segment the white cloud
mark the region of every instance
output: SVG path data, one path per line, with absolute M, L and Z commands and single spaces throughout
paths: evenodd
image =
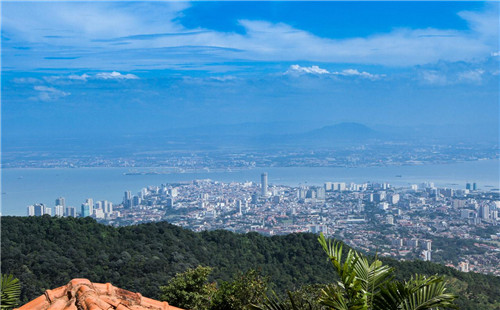
M 40 92 L 36 98 L 30 98 L 33 99 L 37 99 L 43 101 L 49 101 L 58 99 L 70 95 L 70 93 L 59 90 L 52 87 L 42 86 L 35 86 L 34 89 L 35 90 Z
M 482 81 L 482 77 L 485 72 L 484 70 L 480 69 L 475 69 L 477 70 L 473 70 L 462 72 L 461 71 L 458 75 L 458 80 L 461 81 L 470 82 L 474 82 L 478 83 Z
M 315 65 L 308 67 L 304 67 L 294 64 L 296 65 L 291 65 L 285 74 L 290 75 L 312 74 L 319 75 L 341 76 L 348 77 L 357 77 L 364 78 L 372 80 L 376 80 L 386 76 L 383 74 L 374 74 L 364 71 L 359 71 L 356 69 L 346 69 L 339 72 L 330 72 L 327 70 Z
M 287 71 L 286 70 L 285 74 L 295 74 L 299 73 L 300 74 L 304 73 L 309 74 L 319 74 L 319 75 L 323 74 L 327 74 L 331 73 L 328 70 L 320 68 L 319 66 L 314 65 L 310 67 L 302 67 L 299 65 L 291 65 Z
M 461 68 L 459 68 L 442 64 L 440 68 L 417 70 L 418 79 L 421 83 L 442 86 L 446 85 L 467 84 L 476 84 L 481 83 L 495 75 L 495 72 L 484 68 L 467 68 L 464 63 Z
M 70 75 L 69 74 L 68 79 L 73 80 L 79 80 L 86 81 L 90 76 L 86 74 L 81 74 L 83 75 Z
M 13 82 L 17 83 L 21 83 L 23 84 L 27 83 L 28 84 L 39 83 L 42 81 L 36 78 L 28 77 L 26 78 L 15 78 L 14 77 Z
M 380 74 L 372 74 L 368 72 L 364 71 L 361 72 L 356 69 L 346 69 L 340 72 L 333 72 L 332 74 L 336 75 L 345 76 L 355 76 L 369 79 L 374 80 L 381 78 L 385 76 L 384 74 L 378 75 Z
M 500 56 L 500 51 L 496 52 L 492 52 L 491 55 L 492 57 L 496 57 Z
M 234 76 L 228 75 L 226 76 L 214 76 L 210 77 L 211 80 L 215 80 L 220 82 L 233 81 L 238 79 Z
M 444 85 L 448 84 L 448 80 L 446 76 L 438 71 L 434 70 L 428 70 L 420 72 L 420 78 L 425 84 Z
M 114 71 L 112 72 L 104 72 L 96 74 L 95 77 L 97 79 L 106 79 L 104 80 L 113 79 L 139 79 L 136 75 L 132 74 L 121 74 L 120 72 Z
M 345 63 L 408 67 L 436 63 L 440 61 L 457 62 L 489 57 L 492 50 L 498 49 L 498 6 L 488 4 L 484 11 L 458 13 L 471 27 L 465 30 L 423 28 L 419 29 L 402 28 L 365 37 L 354 37 L 343 39 L 323 38 L 312 33 L 286 24 L 252 20 L 240 20 L 238 24 L 245 29 L 245 33 L 221 32 L 203 28 L 187 29 L 177 19 L 189 5 L 182 2 L 132 2 L 124 4 L 115 2 L 85 2 L 67 3 L 63 2 L 19 4 L 7 2 L 3 7 L 2 31 L 12 40 L 4 42 L 3 51 L 4 63 L 23 68 L 34 64 L 38 67 L 87 68 L 98 70 L 128 70 L 153 68 L 158 69 L 188 64 L 190 69 L 210 63 L 238 59 L 252 61 L 309 61 L 327 63 Z M 16 51 L 8 48 L 24 43 L 37 47 L 37 61 L 28 61 L 15 57 Z M 70 63 L 43 57 L 49 54 L 52 56 L 76 56 Z M 34 59 L 32 54 L 26 52 L 30 60 Z M 58 55 L 58 46 L 64 47 Z M 68 50 L 75 51 L 68 55 Z

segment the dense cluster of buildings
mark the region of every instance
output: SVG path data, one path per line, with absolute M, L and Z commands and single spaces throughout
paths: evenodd
M 124 192 L 123 202 L 116 204 L 106 201 L 94 201 L 89 198 L 78 209 L 66 205 L 63 197 L 56 199 L 54 207 L 47 207 L 42 204 L 36 204 L 28 207 L 28 215 L 35 216 L 46 214 L 57 216 L 90 216 L 112 225 L 125 225 L 162 220 L 197 231 L 223 229 L 244 233 L 253 231 L 268 235 L 302 232 L 323 233 L 343 240 L 355 248 L 401 259 L 413 259 L 417 258 L 442 262 L 459 269 L 498 274 L 496 266 L 500 265 L 500 249 L 497 243 L 500 239 L 499 222 L 500 201 L 497 191 L 480 191 L 475 183 L 467 184 L 465 189 L 438 188 L 432 183 L 417 184 L 406 187 L 396 188 L 387 183 L 362 183 L 327 182 L 322 186 L 289 186 L 269 184 L 267 173 L 262 173 L 260 182 L 238 182 L 226 183 L 209 180 L 197 180 L 190 182 L 145 187 L 135 195 L 130 191 Z M 470 240 L 477 242 L 480 255 L 466 247 L 460 250 L 461 254 L 453 259 L 446 257 L 446 245 L 433 249 L 433 241 L 442 243 L 443 238 Z M 493 232 L 486 236 L 478 232 L 488 230 Z
M 64 197 L 60 197 L 55 200 L 55 206 L 49 207 L 42 203 L 38 203 L 27 207 L 27 216 L 38 216 L 47 215 L 63 217 L 93 217 L 97 219 L 103 219 L 109 217 L 115 218 L 120 217 L 120 211 L 113 211 L 113 203 L 106 200 L 94 202 L 92 198 L 88 198 L 84 203 L 82 203 L 80 209 L 72 206 L 67 206 Z

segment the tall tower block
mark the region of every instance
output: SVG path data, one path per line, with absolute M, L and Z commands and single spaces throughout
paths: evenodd
M 261 195 L 263 196 L 267 196 L 268 190 L 268 176 L 265 172 L 261 174 Z

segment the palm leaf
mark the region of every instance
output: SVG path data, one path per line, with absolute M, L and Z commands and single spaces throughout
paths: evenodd
M 289 304 L 285 301 L 281 301 L 278 297 L 274 291 L 273 291 L 271 297 L 267 296 L 268 295 L 264 296 L 264 302 L 260 305 L 253 305 L 253 304 L 249 306 L 249 309 L 256 310 L 298 310 L 300 309 L 296 306 L 294 301 L 290 292 L 288 292 L 288 296 L 291 303 L 292 304 Z
M 446 283 L 442 277 L 435 276 L 427 277 L 421 275 L 417 275 L 406 282 L 393 282 L 387 285 L 380 293 L 374 302 L 374 309 L 389 309 L 419 310 L 439 308 L 458 308 L 453 302 L 458 296 L 446 292 Z
M 11 309 L 17 306 L 19 302 L 19 298 L 21 290 L 21 286 L 20 285 L 19 280 L 12 275 L 8 275 L 2 274 L 1 277 L 1 285 L 0 289 L 1 293 L 1 300 L 0 307 L 2 310 L 7 309 Z

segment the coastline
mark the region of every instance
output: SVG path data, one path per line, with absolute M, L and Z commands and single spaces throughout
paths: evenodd
M 247 169 L 236 169 L 216 171 L 188 171 L 163 174 L 148 174 L 126 175 L 130 170 L 147 171 L 156 168 L 152 167 L 147 168 L 131 167 L 123 168 L 99 167 L 77 168 L 14 168 L 2 169 L 2 215 L 24 215 L 26 206 L 38 202 L 52 205 L 57 197 L 64 196 L 69 205 L 78 206 L 87 198 L 91 197 L 97 200 L 108 200 L 116 203 L 120 203 L 124 191 L 129 190 L 135 192 L 144 187 L 165 183 L 186 182 L 198 179 L 209 179 L 222 182 L 243 182 L 248 181 L 259 182 L 261 172 L 268 171 L 270 183 L 293 186 L 306 185 L 321 185 L 325 182 L 363 183 L 368 182 L 387 182 L 397 186 L 404 186 L 426 182 L 434 182 L 437 187 L 464 188 L 466 182 L 476 182 L 480 189 L 487 191 L 500 188 L 500 161 L 496 159 L 454 163 L 404 166 L 346 167 L 258 167 Z

